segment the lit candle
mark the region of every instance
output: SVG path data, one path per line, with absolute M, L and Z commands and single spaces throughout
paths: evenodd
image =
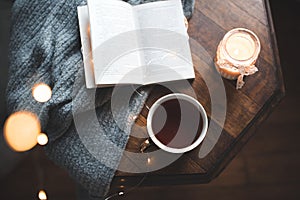
M 237 32 L 239 33 L 232 34 L 227 40 L 225 48 L 228 53 L 229 56 L 236 60 L 241 61 L 249 59 L 254 55 L 255 51 L 255 43 L 249 34 L 241 33 Z
M 238 28 L 230 31 L 226 34 L 219 44 L 215 60 L 215 64 L 216 68 L 220 74 L 224 77 L 228 79 L 238 79 L 237 84 L 237 89 L 241 88 L 244 84 L 243 80 L 243 76 L 252 75 L 259 70 L 254 66 L 260 52 L 260 42 L 258 38 L 252 31 L 242 28 Z

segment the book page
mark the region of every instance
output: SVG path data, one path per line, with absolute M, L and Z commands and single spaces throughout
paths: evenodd
M 86 83 L 86 87 L 89 88 L 95 88 L 96 86 L 95 82 L 93 65 L 92 60 L 91 51 L 91 47 L 89 31 L 89 17 L 88 10 L 87 6 L 80 6 L 77 8 L 78 14 L 79 28 L 82 47 L 82 53 L 83 57 L 84 69 Z
M 142 61 L 145 68 L 144 75 L 144 83 L 147 84 L 168 81 L 195 78 L 187 31 L 184 22 L 184 16 L 182 6 L 180 0 L 171 0 L 169 1 L 163 1 L 144 4 L 142 5 L 134 6 L 133 10 L 138 20 L 140 46 L 143 50 L 143 54 Z
M 180 0 L 169 0 L 165 1 L 160 1 L 148 3 L 137 5 L 133 7 L 133 11 L 135 15 L 138 20 L 136 23 L 138 23 L 137 28 L 142 29 L 146 28 L 150 28 L 163 29 L 178 32 L 176 33 L 182 34 L 188 36 L 187 33 L 184 22 L 184 17 L 182 5 Z
M 88 0 L 88 5 L 90 20 L 91 38 L 91 42 L 95 76 L 95 83 L 98 85 L 104 84 L 141 83 L 142 81 L 141 76 L 142 70 L 138 69 L 141 65 L 139 51 L 132 51 L 139 48 L 136 35 L 134 35 L 135 25 L 134 18 L 131 5 L 125 2 L 117 0 Z

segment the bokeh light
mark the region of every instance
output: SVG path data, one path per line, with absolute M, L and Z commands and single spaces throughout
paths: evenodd
M 48 142 L 48 136 L 44 133 L 40 133 L 37 137 L 37 141 L 39 145 L 43 145 L 42 146 L 47 144 Z
M 35 100 L 42 103 L 46 102 L 50 99 L 52 95 L 52 91 L 50 87 L 47 84 L 43 83 L 37 83 L 39 84 L 35 84 L 32 89 L 32 94 Z
M 34 147 L 37 143 L 37 137 L 38 135 L 41 131 L 41 126 L 38 117 L 34 114 L 30 112 L 26 111 L 19 111 L 9 116 L 5 123 L 4 128 L 4 137 L 8 145 L 14 150 L 20 152 L 29 150 Z
M 45 191 L 44 190 L 40 190 L 38 194 L 38 196 L 39 200 L 47 200 L 47 195 Z

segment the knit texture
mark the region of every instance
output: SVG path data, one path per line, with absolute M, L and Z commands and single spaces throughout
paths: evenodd
M 102 160 L 96 159 L 89 151 L 83 143 L 77 132 L 73 113 L 80 113 L 81 120 L 87 125 L 86 130 L 91 135 L 97 135 L 89 139 L 93 142 L 98 141 L 103 142 L 103 137 L 116 145 L 119 149 L 124 150 L 134 121 L 133 117 L 139 114 L 149 93 L 149 89 L 145 87 L 131 97 L 128 107 L 119 104 L 118 116 L 113 117 L 111 109 L 111 97 L 113 88 L 99 89 L 92 91 L 85 88 L 83 72 L 83 66 L 77 16 L 77 6 L 87 3 L 83 0 L 71 0 L 67 1 L 57 0 L 15 0 L 12 10 L 12 26 L 10 46 L 10 63 L 9 80 L 7 90 L 7 99 L 9 114 L 23 109 L 37 114 L 41 122 L 43 131 L 48 134 L 49 142 L 45 149 L 49 158 L 59 165 L 68 170 L 71 176 L 87 190 L 91 196 L 101 199 L 108 192 L 110 183 L 121 158 L 122 152 L 104 146 L 101 152 Z M 32 87 L 37 83 L 43 82 L 49 85 L 52 89 L 52 97 L 47 103 L 39 103 L 32 98 Z M 185 16 L 190 19 L 194 6 L 194 0 L 183 0 Z M 138 4 L 152 1 L 136 0 L 128 0 L 132 4 Z M 91 112 L 96 112 L 97 123 L 91 119 Z M 95 127 L 101 127 L 101 132 L 93 133 Z M 116 117 L 121 121 L 121 126 L 114 121 Z M 109 163 L 109 167 L 103 163 Z

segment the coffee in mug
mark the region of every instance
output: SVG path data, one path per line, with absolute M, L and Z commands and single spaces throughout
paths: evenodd
M 206 113 L 202 105 L 195 99 L 187 95 L 183 94 L 174 93 L 162 97 L 155 102 L 150 109 L 147 119 L 147 127 L 148 133 L 152 140 L 157 146 L 166 151 L 173 153 L 183 153 L 191 150 L 198 146 L 203 140 L 206 134 L 207 130 L 208 122 Z

